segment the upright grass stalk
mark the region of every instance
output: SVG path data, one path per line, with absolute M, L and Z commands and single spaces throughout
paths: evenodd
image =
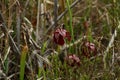
M 27 46 L 24 46 L 21 54 L 20 65 L 20 80 L 24 80 L 25 67 L 26 56 L 28 51 L 28 50 Z
M 74 41 L 74 33 L 72 25 L 72 12 L 71 12 L 69 0 L 67 0 L 67 6 L 69 14 L 70 20 L 70 25 L 69 29 L 71 33 L 73 43 Z
M 57 26 L 57 22 L 58 10 L 57 6 L 58 2 L 58 0 L 54 0 L 54 18 L 55 28 Z

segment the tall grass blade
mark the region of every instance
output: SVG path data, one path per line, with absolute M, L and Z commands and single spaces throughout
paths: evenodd
M 20 65 L 20 80 L 24 80 L 25 67 L 26 56 L 27 54 L 28 49 L 27 46 L 24 46 L 21 54 Z
M 67 6 L 69 14 L 70 20 L 70 27 L 69 27 L 71 34 L 73 42 L 74 42 L 74 35 L 72 23 L 72 12 L 71 12 L 69 0 L 67 0 Z

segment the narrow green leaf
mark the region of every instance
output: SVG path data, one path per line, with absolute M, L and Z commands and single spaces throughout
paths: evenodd
M 24 47 L 21 54 L 20 65 L 20 80 L 24 80 L 25 67 L 25 64 L 27 52 L 27 47 L 25 45 Z

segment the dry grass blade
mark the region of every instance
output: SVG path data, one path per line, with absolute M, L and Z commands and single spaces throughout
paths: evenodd
M 3 62 L 4 63 L 7 58 L 10 51 L 10 47 L 8 47 L 7 51 L 4 57 Z
M 119 23 L 112 36 L 110 40 L 106 50 L 104 52 L 103 63 L 104 61 L 104 68 L 106 69 L 107 64 L 106 63 L 106 58 L 110 48 L 112 47 L 113 44 L 114 46 L 114 42 L 116 35 L 117 37 L 117 30 L 120 29 L 120 20 Z
M 40 19 L 39 21 L 40 16 L 39 18 L 40 12 L 40 8 L 41 4 L 40 6 L 40 0 L 38 0 L 38 8 L 37 15 L 37 19 L 36 32 L 36 42 L 38 43 L 40 35 L 39 37 L 39 28 L 40 24 L 39 26 Z
M 16 10 L 16 16 L 17 20 L 16 18 L 17 28 L 17 44 L 20 51 L 20 45 L 19 47 L 20 43 L 20 38 L 21 26 L 21 15 L 20 4 L 17 0 L 17 5 L 18 3 Z

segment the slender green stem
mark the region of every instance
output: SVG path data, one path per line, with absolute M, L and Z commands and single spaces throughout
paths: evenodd
M 26 59 L 27 51 L 23 49 L 21 56 L 20 65 L 20 80 L 24 80 L 25 67 L 25 63 Z
M 73 43 L 74 41 L 74 33 L 72 23 L 72 12 L 71 12 L 69 0 L 67 0 L 67 6 L 69 14 L 70 20 L 70 27 L 69 27 L 71 34 Z

